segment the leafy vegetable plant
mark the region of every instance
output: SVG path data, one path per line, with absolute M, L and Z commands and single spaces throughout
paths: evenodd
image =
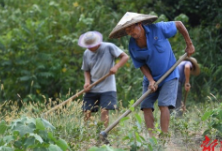
M 53 134 L 53 130 L 55 130 L 55 127 L 50 123 L 46 120 L 42 118 L 38 118 L 34 119 L 34 118 L 23 117 L 15 120 L 8 125 L 3 119 L 0 123 L 0 150 L 3 151 L 32 151 L 30 150 L 37 151 L 66 151 L 71 149 L 69 147 L 65 140 L 55 138 Z

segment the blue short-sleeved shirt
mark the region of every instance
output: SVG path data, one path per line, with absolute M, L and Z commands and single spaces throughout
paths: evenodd
M 132 59 L 133 63 L 136 68 L 140 68 L 141 66 L 146 65 L 148 66 L 150 70 L 154 80 L 156 81 L 162 77 L 175 63 L 176 59 L 174 55 L 170 44 L 168 40 L 168 39 L 176 34 L 177 30 L 176 26 L 174 22 L 159 22 L 159 23 L 147 25 L 143 25 L 144 28 L 146 33 L 147 43 L 147 47 L 145 48 L 141 48 L 137 46 L 135 39 L 131 37 L 130 39 L 129 46 L 129 52 Z M 179 77 L 178 69 L 176 68 L 162 83 Z M 145 79 L 148 83 L 148 80 L 144 75 L 144 81 Z

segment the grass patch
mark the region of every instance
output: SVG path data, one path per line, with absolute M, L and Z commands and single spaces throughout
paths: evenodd
M 216 127 L 215 125 L 221 124 L 220 118 L 222 118 L 221 106 L 220 100 L 210 102 L 195 104 L 197 105 L 188 104 L 186 113 L 181 117 L 171 116 L 169 135 L 163 139 L 159 137 L 161 132 L 160 129 L 159 119 L 160 113 L 156 104 L 155 103 L 156 109 L 154 112 L 155 120 L 155 128 L 156 137 L 150 138 L 144 123 L 143 114 L 138 107 L 123 120 L 114 128 L 109 132 L 108 136 L 111 146 L 105 145 L 99 141 L 99 133 L 105 129 L 100 121 L 100 114 L 99 112 L 92 115 L 91 120 L 84 124 L 83 115 L 81 110 L 82 100 L 76 100 L 59 109 L 52 112 L 43 118 L 51 123 L 56 129 L 53 133 L 56 137 L 65 140 L 68 144 L 71 150 L 87 150 L 91 151 L 98 150 L 129 150 L 136 151 L 151 150 L 155 151 L 164 150 L 174 150 L 178 151 L 189 150 L 200 150 L 202 149 L 201 145 L 204 140 L 206 135 L 212 140 L 216 139 L 220 142 L 222 137 L 220 128 Z M 9 123 L 16 119 L 23 117 L 37 118 L 41 118 L 41 114 L 47 111 L 56 104 L 49 100 L 48 103 L 22 103 L 23 108 L 19 108 L 18 104 L 10 101 L 1 104 L 0 120 Z M 119 110 L 110 112 L 110 124 L 125 112 L 128 108 L 123 107 L 120 102 Z M 4 138 L 5 134 L 2 134 L 0 138 Z M 219 143 L 216 147 L 220 147 Z M 60 99 L 58 103 L 62 102 Z M 209 114 L 208 111 L 212 111 Z

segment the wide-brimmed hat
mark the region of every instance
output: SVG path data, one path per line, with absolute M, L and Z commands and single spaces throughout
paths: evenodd
M 193 57 L 186 57 L 184 60 L 190 61 L 192 63 L 193 67 L 193 69 L 189 72 L 193 75 L 196 76 L 200 74 L 200 68 L 198 64 L 196 59 Z M 182 57 L 181 55 L 180 57 Z
M 89 31 L 85 33 L 80 36 L 78 41 L 78 45 L 84 48 L 90 48 L 94 47 L 98 45 L 102 42 L 103 37 L 101 33 L 97 31 Z
M 137 23 L 142 22 L 142 24 L 150 24 L 154 22 L 158 17 L 153 15 L 143 14 L 136 13 L 132 12 L 127 12 L 121 19 L 117 24 L 110 34 L 109 33 L 109 38 L 119 38 L 123 36 L 125 36 L 128 34 L 125 32 L 125 28 Z

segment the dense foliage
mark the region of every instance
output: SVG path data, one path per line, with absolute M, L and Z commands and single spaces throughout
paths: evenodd
M 17 101 L 21 100 L 26 101 L 42 101 L 46 98 L 50 98 L 55 101 L 58 98 L 65 99 L 83 88 L 84 81 L 83 74 L 81 70 L 82 56 L 84 50 L 77 45 L 78 37 L 83 33 L 89 30 L 97 30 L 104 34 L 104 40 L 113 42 L 127 52 L 128 37 L 117 39 L 109 39 L 108 35 L 125 12 L 128 11 L 151 14 L 155 14 L 159 16 L 158 21 L 177 20 L 183 21 L 188 30 L 196 48 L 196 52 L 194 55 L 198 60 L 201 67 L 201 74 L 197 77 L 192 77 L 192 95 L 188 95 L 195 100 L 202 101 L 210 92 L 217 96 L 221 93 L 222 71 L 222 50 L 221 46 L 222 34 L 222 4 L 217 0 L 187 0 L 177 1 L 169 0 L 161 1 L 143 0 L 137 1 L 129 0 L 125 1 L 119 0 L 112 0 L 108 1 L 102 0 L 59 0 L 55 1 L 41 0 L 0 0 L 0 14 L 1 20 L 0 33 L 0 79 L 1 83 L 0 96 L 0 101 L 12 100 Z M 129 100 L 138 98 L 141 94 L 141 89 L 142 75 L 140 71 L 134 68 L 130 60 L 117 74 L 117 87 L 119 100 L 123 100 L 124 105 L 127 105 Z M 177 58 L 184 53 L 185 44 L 181 35 L 177 34 L 174 38 L 170 39 Z

